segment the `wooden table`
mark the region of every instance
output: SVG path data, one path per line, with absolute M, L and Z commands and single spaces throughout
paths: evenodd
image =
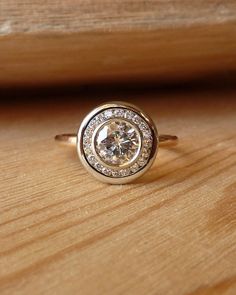
M 27 85 L 53 85 L 73 83 L 78 84 L 105 81 L 129 80 L 140 81 L 153 79 L 161 81 L 180 80 L 205 76 L 230 70 L 235 72 L 236 68 L 236 0 L 223 1 L 215 0 L 91 0 L 69 0 L 65 2 L 61 0 L 48 1 L 28 0 L 0 0 L 0 86 Z
M 140 95 L 135 99 L 130 95 L 130 101 L 135 102 L 153 117 L 161 132 L 178 134 L 180 141 L 177 147 L 170 149 L 161 149 L 154 167 L 144 176 L 133 184 L 125 185 L 107 185 L 94 180 L 81 166 L 74 150 L 56 145 L 53 138 L 56 133 L 75 131 L 86 112 L 97 104 L 89 97 L 86 103 L 84 97 L 46 100 L 17 103 L 5 103 L 0 110 L 0 133 L 1 139 L 0 162 L 0 239 L 1 243 L 0 256 L 0 294 L 123 294 L 186 294 L 190 295 L 207 294 L 236 294 L 236 201 L 236 153 L 235 149 L 236 107 L 235 92 L 224 91 L 205 92 L 170 94 Z

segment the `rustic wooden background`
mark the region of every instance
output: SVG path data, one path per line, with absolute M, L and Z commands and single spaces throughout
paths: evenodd
M 0 5 L 0 86 L 56 84 L 69 83 L 82 83 L 122 79 L 139 80 L 178 80 L 232 70 L 236 70 L 236 0 L 223 1 L 215 0 L 172 0 L 166 1 L 158 0 L 154 1 L 134 0 L 79 0 L 55 1 L 1 0 Z
M 74 98 L 34 100 L 4 103 L 0 110 L 0 133 L 1 141 L 0 164 L 0 211 L 0 294 L 140 294 L 169 295 L 236 294 L 236 163 L 235 144 L 236 108 L 235 91 L 224 90 L 208 92 L 138 95 L 130 96 L 129 101 L 137 104 L 153 117 L 160 132 L 177 134 L 180 139 L 178 147 L 170 149 L 161 149 L 154 167 L 145 175 L 134 183 L 127 185 L 109 185 L 100 183 L 91 177 L 82 167 L 74 149 L 58 146 L 53 139 L 56 133 L 75 131 L 84 115 L 99 102 L 89 97 L 78 96 Z
M 202 0 L 159 0 L 153 1 L 131 0 L 77 0 L 57 1 L 1 0 L 0 5 L 0 250 L 0 295 L 48 294 L 111 295 L 197 295 L 236 295 L 236 156 L 235 152 L 236 104 L 235 78 L 236 66 L 236 1 Z M 180 138 L 179 145 L 171 149 L 161 149 L 154 167 L 143 177 L 131 184 L 114 186 L 103 184 L 93 179 L 82 167 L 74 149 L 57 146 L 53 139 L 56 133 L 75 132 L 85 114 L 98 103 L 112 99 L 127 100 L 137 104 L 152 116 L 160 132 L 177 134 Z

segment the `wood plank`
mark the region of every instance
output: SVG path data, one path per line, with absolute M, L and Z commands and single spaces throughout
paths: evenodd
M 0 134 L 1 138 L 0 165 L 0 239 L 1 243 L 0 256 L 0 294 L 7 294 L 167 294 L 236 294 L 236 221 L 235 217 L 236 175 L 235 133 L 236 115 L 235 92 L 220 91 L 216 93 L 199 92 L 194 94 L 159 95 L 159 100 L 155 99 L 156 95 L 142 95 L 130 101 L 135 102 L 152 116 L 161 132 L 177 134 L 180 138 L 179 146 L 171 149 L 161 149 L 154 167 L 144 176 L 132 184 L 115 186 L 103 184 L 90 177 L 80 165 L 75 151 L 69 148 L 57 146 L 53 140 L 55 134 L 67 131 L 71 132 L 77 129 L 82 118 L 99 101 L 78 97 L 74 99 L 69 97 L 56 104 L 55 100 L 15 103 L 5 103 L 0 110 Z
M 23 0 L 19 3 L 19 1 L 14 1 L 2 0 L 0 6 L 0 20 L 1 24 L 0 31 L 2 35 L 20 33 L 34 33 L 51 32 L 66 33 L 92 31 L 101 31 L 130 30 L 170 28 L 182 27 L 194 25 L 218 24 L 226 22 L 235 21 L 236 16 L 235 12 L 236 8 L 236 4 L 234 0 L 223 1 L 211 0 L 172 0 L 166 1 L 158 0 L 154 1 L 134 0 L 69 0 L 65 2 L 57 0 L 55 1 L 46 0 L 43 3 L 35 0 L 31 1 Z
M 19 4 L 15 1 L 4 1 L 0 2 L 0 86 L 53 84 L 70 83 L 85 83 L 93 81 L 135 80 L 152 79 L 164 81 L 171 79 L 175 80 L 201 76 L 217 72 L 234 71 L 236 62 L 236 2 L 232 0 L 223 3 L 216 0 L 206 1 L 160 1 L 110 1 L 67 1 L 65 6 L 64 1 L 44 1 L 43 5 L 37 1 L 23 1 Z

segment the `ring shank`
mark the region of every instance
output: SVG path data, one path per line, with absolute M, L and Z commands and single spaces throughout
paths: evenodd
M 158 136 L 159 139 L 159 143 L 162 145 L 163 144 L 177 144 L 178 142 L 178 137 L 175 135 L 170 135 L 162 134 Z
M 77 134 L 72 134 L 72 133 L 70 134 L 63 134 L 57 135 L 55 136 L 55 140 L 64 145 L 72 146 L 76 146 L 77 142 Z M 178 140 L 178 137 L 174 135 L 170 135 L 162 134 L 157 138 L 159 138 L 159 142 L 161 145 L 165 144 L 177 144 Z
M 77 134 L 60 134 L 55 136 L 55 140 L 64 145 L 75 146 L 76 146 L 77 142 Z

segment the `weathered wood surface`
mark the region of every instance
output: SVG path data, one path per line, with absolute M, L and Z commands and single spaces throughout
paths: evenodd
M 198 93 L 190 95 L 179 95 L 175 97 L 160 95 L 158 100 L 147 96 L 140 97 L 134 101 L 152 115 L 161 132 L 178 134 L 180 138 L 179 146 L 172 149 L 162 149 L 154 166 L 147 174 L 133 184 L 113 186 L 100 183 L 89 176 L 81 166 L 74 150 L 56 145 L 52 138 L 58 133 L 76 130 L 82 117 L 97 103 L 88 99 L 86 105 L 80 97 L 75 100 L 66 99 L 57 104 L 53 101 L 35 103 L 7 104 L 0 109 L 0 135 L 1 139 L 0 162 L 0 294 L 84 294 L 177 294 L 199 295 L 204 294 L 236 294 L 236 201 L 236 172 L 235 137 L 236 111 L 235 92 L 231 93 L 225 91 L 216 93 Z
M 52 1 L 34 1 L 23 0 L 19 1 L 15 0 L 2 0 L 0 4 L 0 18 L 1 24 L 0 31 L 2 35 L 16 33 L 32 33 L 53 32 L 66 33 L 90 31 L 98 31 L 102 30 L 106 31 L 113 30 L 153 29 L 182 27 L 202 24 L 202 25 L 228 22 L 235 21 L 236 15 L 236 4 L 234 0 L 223 1 L 211 0 L 170 0 L 166 1 L 158 0 L 154 1 L 138 0 L 69 0 L 65 2 L 60 0 Z
M 14 1 L 3 0 L 0 4 L 0 86 L 18 85 L 70 83 L 85 83 L 93 81 L 139 79 L 174 80 L 236 69 L 236 4 L 235 0 L 221 1 L 215 0 L 201 1 L 197 0 L 187 1 L 160 1 L 143 1 L 139 0 L 127 1 L 102 0 L 85 1 Z

